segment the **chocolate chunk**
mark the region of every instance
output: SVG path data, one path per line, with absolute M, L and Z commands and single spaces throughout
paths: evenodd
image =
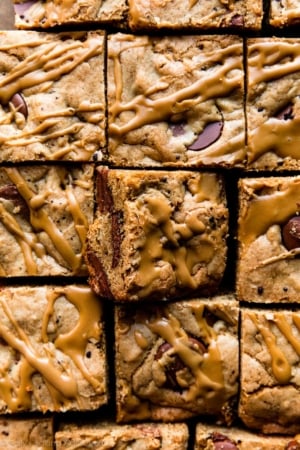
M 212 438 L 214 445 L 215 450 L 238 450 L 238 448 L 233 441 L 232 441 L 226 436 L 221 433 L 217 432 L 213 432 L 215 433 L 212 433 Z
M 184 369 L 186 367 L 183 362 L 175 352 L 171 353 L 171 351 L 169 357 L 170 355 L 171 363 L 170 361 L 166 367 L 165 365 L 165 373 L 167 381 L 165 386 L 170 389 L 178 390 L 182 389 L 177 380 L 177 372 Z M 194 337 L 189 337 L 189 341 L 192 348 L 196 351 L 202 354 L 206 352 L 206 349 L 203 343 L 197 339 L 193 338 Z M 155 360 L 161 359 L 166 352 L 168 352 L 173 348 L 171 344 L 166 342 L 161 344 L 157 351 L 155 356 Z
M 90 268 L 90 271 L 94 272 L 89 279 L 89 283 L 91 287 L 95 292 L 97 294 L 101 293 L 104 296 L 109 299 L 113 298 L 107 276 L 101 261 L 93 251 L 87 246 L 85 257 Z M 97 283 L 93 282 L 97 277 Z M 99 292 L 98 286 L 100 286 L 100 290 Z
M 219 121 L 220 122 L 214 122 L 210 123 L 204 128 L 202 132 L 193 143 L 187 148 L 190 150 L 200 150 L 204 149 L 212 144 L 219 139 L 222 133 L 223 127 L 223 122 Z
M 283 242 L 286 248 L 289 250 L 295 249 L 300 247 L 300 216 L 295 216 L 291 218 L 290 218 L 288 222 L 282 226 L 282 236 Z
M 16 209 L 17 207 L 17 212 L 21 214 L 26 220 L 29 220 L 30 215 L 30 211 L 26 202 L 20 194 L 17 188 L 14 184 L 8 184 L 0 188 L 0 199 L 10 200 L 13 204 Z
M 290 441 L 287 445 L 286 450 L 300 450 L 300 443 L 298 441 L 294 440 Z
M 30 0 L 23 3 L 15 4 L 14 5 L 14 9 L 16 14 L 18 14 L 21 18 L 22 16 L 26 10 L 28 10 L 35 2 L 36 4 L 36 0 Z
M 232 26 L 235 26 L 240 27 L 244 26 L 244 17 L 241 15 L 237 14 L 232 17 L 231 22 Z
M 278 112 L 276 113 L 275 117 L 280 120 L 286 120 L 293 119 L 293 106 L 292 104 L 288 104 L 282 109 Z
M 13 104 L 17 111 L 19 111 L 25 118 L 25 120 L 28 116 L 28 110 L 27 105 L 25 101 L 23 96 L 19 93 L 16 93 L 11 97 L 10 102 Z

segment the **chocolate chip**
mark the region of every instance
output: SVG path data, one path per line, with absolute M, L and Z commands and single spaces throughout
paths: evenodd
M 264 288 L 262 286 L 258 286 L 257 289 L 257 291 L 258 295 L 262 295 L 264 291 Z
M 275 117 L 280 120 L 286 120 L 293 119 L 293 106 L 292 104 L 288 104 L 282 109 L 280 111 L 276 113 Z
M 27 105 L 24 98 L 20 93 L 16 93 L 11 97 L 10 101 L 14 106 L 16 110 L 22 114 L 25 118 L 25 120 L 28 116 L 28 110 Z
M 244 17 L 241 15 L 237 14 L 232 17 L 231 22 L 232 26 L 236 26 L 241 27 L 244 25 Z
M 300 443 L 298 441 L 294 440 L 290 441 L 287 445 L 286 450 L 300 450 Z
M 170 124 L 169 127 L 171 129 L 173 136 L 177 137 L 185 134 L 184 124 L 182 123 L 177 123 L 175 124 Z
M 220 122 L 213 122 L 206 125 L 202 132 L 193 143 L 187 148 L 190 150 L 200 150 L 204 149 L 212 144 L 220 138 L 222 132 L 223 126 L 223 122 L 219 121 Z
M 170 360 L 165 367 L 165 374 L 167 380 L 165 386 L 170 389 L 176 390 L 180 390 L 181 388 L 177 380 L 177 372 L 184 369 L 185 365 L 183 362 L 175 352 L 171 353 L 170 351 Z M 189 342 L 191 347 L 197 352 L 202 354 L 206 352 L 206 349 L 203 343 L 197 339 L 193 338 L 194 337 L 189 337 Z M 162 358 L 164 354 L 171 350 L 173 348 L 171 344 L 165 342 L 160 345 L 157 351 L 155 356 L 155 360 L 158 360 Z
M 282 226 L 282 236 L 283 242 L 285 246 L 288 250 L 291 250 L 300 247 L 300 216 L 295 216 L 291 218 L 290 218 L 288 222 Z
M 223 434 L 218 432 L 214 432 L 211 437 L 214 444 L 214 449 L 217 450 L 238 450 L 238 448 L 233 441 Z
M 30 215 L 30 211 L 26 202 L 22 196 L 20 194 L 17 188 L 14 184 L 9 184 L 2 186 L 0 189 L 0 198 L 11 201 L 13 203 L 14 207 L 19 208 L 17 212 L 21 214 L 26 220 L 29 220 Z

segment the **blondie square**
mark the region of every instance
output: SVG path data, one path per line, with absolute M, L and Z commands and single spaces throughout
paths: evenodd
M 237 292 L 239 299 L 250 302 L 273 303 L 299 303 L 300 286 L 299 281 L 300 259 L 300 231 L 299 200 L 300 176 L 293 177 L 269 177 L 241 179 L 239 183 L 240 195 L 239 226 L 238 238 L 239 244 L 239 251 L 237 269 Z
M 0 276 L 5 277 L 27 276 L 80 275 L 87 275 L 87 270 L 83 258 L 83 254 L 86 247 L 86 238 L 89 224 L 93 221 L 94 212 L 93 169 L 91 165 L 70 166 L 54 165 L 24 165 L 17 167 L 0 167 Z
M 263 10 L 263 5 L 261 0 L 231 0 L 227 1 L 219 0 L 206 0 L 202 1 L 194 0 L 168 0 L 163 2 L 158 0 L 129 0 L 129 23 L 132 29 L 150 29 L 150 30 L 163 28 L 168 29 L 178 29 L 217 30 L 228 28 L 240 30 L 250 29 L 255 30 L 259 30 L 262 24 Z
M 253 38 L 247 40 L 247 49 L 248 83 L 246 108 L 248 129 L 247 134 L 248 143 L 247 158 L 247 168 L 258 170 L 298 170 L 300 166 L 300 137 L 299 133 L 300 115 L 300 99 L 299 95 L 300 87 L 300 38 L 273 38 Z
M 214 292 L 222 280 L 226 264 L 227 247 L 228 215 L 223 181 L 222 177 L 213 173 L 203 173 L 188 171 L 154 171 L 109 169 L 99 166 L 96 177 L 97 192 L 96 197 L 97 208 L 96 217 L 88 232 L 85 257 L 89 272 L 89 282 L 96 293 L 103 297 L 125 302 L 157 299 L 162 300 L 184 296 L 201 292 L 209 293 Z
M 280 2 L 276 0 L 270 0 L 270 4 L 269 21 L 272 26 L 281 28 L 286 27 L 295 26 L 299 25 L 300 21 L 300 6 L 298 0 L 281 0 Z
M 298 450 L 300 443 L 300 439 L 284 436 L 274 436 L 251 432 L 243 428 L 233 427 L 229 428 L 202 424 L 198 423 L 196 427 L 196 436 L 194 450 Z
M 0 162 L 10 162 L 45 160 L 50 161 L 56 160 L 91 161 L 95 152 L 100 153 L 105 144 L 104 128 L 105 123 L 104 74 L 103 50 L 104 42 L 104 33 L 99 31 L 61 33 L 9 30 L 11 31 L 0 31 Z
M 111 423 L 98 423 L 95 427 L 83 426 L 69 426 L 56 432 L 55 436 L 56 450 L 80 448 L 96 450 L 114 450 L 120 448 L 124 449 L 145 450 L 187 450 L 188 440 L 188 428 L 186 424 L 177 423 L 177 424 L 150 423 L 123 425 L 118 425 Z
M 108 159 L 111 164 L 122 167 L 151 167 L 155 166 L 196 167 L 208 166 L 213 167 L 233 167 L 242 165 L 245 157 L 245 132 L 243 98 L 243 63 L 242 58 L 243 46 L 241 38 L 227 35 L 154 37 L 116 33 L 108 36 L 108 102 L 109 140 Z
M 238 310 L 237 303 L 232 296 L 219 296 L 214 298 L 203 298 L 162 304 L 117 306 L 115 311 L 116 359 L 116 387 L 117 421 L 127 423 L 133 421 L 152 420 L 171 422 L 199 416 L 214 418 L 229 425 L 234 417 L 238 390 L 238 355 L 239 351 L 238 332 Z
M 239 416 L 247 427 L 255 429 L 267 434 L 299 434 L 300 428 L 300 402 L 299 385 L 300 363 L 300 313 L 298 309 L 293 310 L 283 309 L 250 309 L 244 308 L 242 312 L 241 329 L 241 388 L 239 406 Z
M 6 417 L 8 416 L 0 416 L 0 445 L 2 449 L 13 450 L 53 450 L 54 440 L 54 431 L 53 420 L 50 418 L 33 418 L 29 417 L 25 419 Z
M 45 0 L 13 0 L 14 2 L 16 27 L 20 29 L 42 28 L 47 29 L 56 26 L 77 25 L 91 25 L 95 24 L 100 25 L 117 25 L 122 26 L 124 21 L 127 21 L 127 12 L 128 8 L 125 0 L 71 0 L 67 1 Z
M 2 414 L 39 411 L 44 413 L 48 411 L 64 411 L 94 410 L 107 403 L 105 338 L 104 333 L 102 304 L 88 286 L 82 284 L 61 286 L 44 285 L 35 287 L 28 285 L 12 287 L 2 287 L 0 291 L 0 331 L 1 335 L 0 350 L 1 371 L 0 376 L 0 410 Z

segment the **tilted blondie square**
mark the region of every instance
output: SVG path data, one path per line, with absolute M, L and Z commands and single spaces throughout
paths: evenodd
M 0 292 L 0 331 L 1 335 L 0 350 L 1 369 L 0 378 L 0 414 L 40 411 L 44 413 L 48 411 L 94 410 L 105 404 L 108 398 L 107 384 L 105 344 L 102 304 L 88 286 L 82 285 L 50 286 L 52 285 L 36 286 L 23 285 L 16 287 L 1 287 Z
M 95 426 L 70 426 L 64 427 L 55 433 L 56 450 L 61 450 L 79 448 L 98 450 L 114 450 L 118 448 L 140 450 L 187 450 L 188 440 L 188 428 L 186 424 L 180 423 L 175 424 L 151 423 L 123 425 L 117 425 L 113 423 L 100 423 Z
M 97 171 L 97 187 L 96 202 L 98 208 L 94 222 L 89 228 L 85 255 L 89 273 L 89 282 L 96 293 L 103 297 L 127 302 L 132 301 L 176 298 L 184 295 L 202 292 L 209 293 L 214 292 L 222 280 L 226 265 L 228 220 L 228 212 L 223 181 L 222 177 L 213 173 L 203 173 L 187 171 L 156 171 L 109 169 L 100 166 Z
M 300 291 L 299 279 L 300 261 L 299 257 L 300 249 L 300 231 L 299 200 L 300 176 L 293 177 L 276 177 L 246 178 L 239 181 L 240 196 L 239 225 L 238 239 L 239 243 L 239 250 L 237 266 L 237 294 L 239 299 L 250 302 L 273 303 L 293 302 L 299 303 L 300 299 L 299 295 Z
M 132 29 L 136 30 L 143 29 L 180 29 L 213 30 L 218 31 L 225 28 L 233 28 L 239 30 L 258 30 L 262 27 L 263 9 L 263 4 L 261 0 L 231 0 L 227 1 L 219 0 L 202 1 L 194 0 L 169 0 L 164 2 L 157 0 L 129 0 L 129 23 Z
M 247 138 L 248 142 L 247 157 L 247 168 L 254 170 L 298 170 L 300 166 L 300 140 L 299 135 L 300 113 L 300 99 L 299 95 L 300 85 L 300 38 L 264 38 L 252 38 L 247 40 L 247 62 L 248 72 L 247 76 L 248 82 L 246 111 L 247 109 Z
M 86 238 L 89 224 L 92 223 L 94 215 L 93 166 L 88 164 L 79 166 L 45 165 L 26 165 L 0 168 L 0 276 L 7 277 L 23 276 L 82 275 L 87 275 L 87 269 L 84 262 L 83 256 L 86 246 Z
M 27 450 L 53 450 L 54 440 L 54 426 L 52 418 L 36 417 L 35 418 L 29 417 L 25 419 L 8 417 L 9 416 L 0 416 L 0 445 L 2 449 L 13 450 L 20 450 L 18 449 Z
M 104 64 L 103 59 L 104 35 L 101 31 L 58 33 L 10 30 L 11 31 L 0 31 L 0 162 L 11 162 L 44 160 L 51 161 L 56 160 L 91 161 L 95 152 L 100 153 L 105 144 L 105 133 Z
M 68 0 L 68 2 L 52 0 L 13 0 L 14 2 L 16 27 L 20 29 L 42 28 L 45 29 L 60 25 L 84 25 L 89 26 L 95 24 L 100 25 L 115 25 L 124 26 L 124 20 L 127 24 L 127 14 L 128 8 L 125 0 Z
M 239 406 L 239 416 L 247 427 L 258 430 L 266 434 L 300 434 L 300 395 L 299 391 L 300 357 L 300 313 L 298 309 L 253 309 L 243 308 L 242 312 L 241 331 L 241 373 L 240 382 L 241 386 Z
M 199 416 L 214 418 L 229 425 L 234 417 L 237 399 L 239 370 L 238 365 L 238 304 L 232 296 L 218 296 L 214 298 L 203 298 L 162 304 L 117 306 L 115 310 L 116 360 L 116 387 L 117 421 L 124 424 L 132 421 L 155 420 L 165 422 L 177 421 Z
M 173 166 L 180 167 L 201 166 L 234 167 L 243 165 L 245 154 L 245 131 L 243 99 L 243 44 L 241 38 L 234 36 L 167 36 L 161 37 L 139 36 L 117 33 L 108 37 L 108 80 L 109 162 L 116 166 L 127 167 Z
M 196 427 L 196 434 L 194 450 L 298 450 L 300 443 L 300 437 L 274 436 L 251 432 L 244 428 L 232 427 L 228 428 L 215 425 L 207 425 L 199 423 Z

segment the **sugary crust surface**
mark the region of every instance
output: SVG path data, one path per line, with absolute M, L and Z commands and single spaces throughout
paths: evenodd
M 148 306 L 133 307 L 117 306 L 115 319 L 116 351 L 117 421 L 121 423 L 139 420 L 179 421 L 200 415 L 216 417 L 222 422 L 231 423 L 238 389 L 238 310 L 236 302 L 232 297 L 221 296 L 213 299 L 200 299 Z
M 65 1 L 47 0 L 46 1 L 40 0 L 14 0 L 16 27 L 20 29 L 41 28 L 50 28 L 59 25 L 86 25 L 95 24 L 104 25 L 106 24 L 121 25 L 127 17 L 127 12 L 128 8 L 125 0 L 70 0 L 66 3 Z
M 103 32 L 46 33 L 31 31 L 0 31 L 0 161 L 66 160 L 81 161 L 90 161 L 95 152 L 100 152 L 105 144 L 104 137 L 105 115 L 103 60 Z
M 237 428 L 233 427 L 229 428 L 201 424 L 197 424 L 196 429 L 196 437 L 194 450 L 274 450 L 283 450 L 292 449 L 297 450 L 298 446 L 290 447 L 291 443 L 299 445 L 300 441 L 292 438 L 293 437 L 275 436 L 265 436 L 261 434 L 256 434 L 241 428 Z
M 103 329 L 102 306 L 99 300 L 86 285 L 69 285 L 67 286 L 57 286 L 1 288 L 0 313 L 0 329 L 1 333 L 0 354 L 1 371 L 0 414 L 35 411 L 49 411 L 94 410 L 107 402 L 105 340 Z
M 186 0 L 169 0 L 165 1 L 155 0 L 129 0 L 129 23 L 132 29 L 152 29 L 163 28 L 180 29 L 184 28 L 205 29 L 222 29 L 226 27 L 241 29 L 251 29 L 260 30 L 263 14 L 262 3 L 260 0 L 231 0 L 227 1 L 221 0 L 206 0 L 202 1 L 194 0 L 190 1 Z
M 243 309 L 242 314 L 241 360 L 241 391 L 239 407 L 239 416 L 248 427 L 259 430 L 266 434 L 270 433 L 295 434 L 300 432 L 299 417 L 300 406 L 299 383 L 300 364 L 299 357 L 300 327 L 300 315 L 298 311 L 280 310 Z
M 218 175 L 212 173 L 152 171 L 109 170 L 101 167 L 97 173 L 97 202 L 98 208 L 96 219 L 89 229 L 87 243 L 86 259 L 89 270 L 89 280 L 92 287 L 99 295 L 121 301 L 130 301 L 174 298 L 191 293 L 202 291 L 207 293 L 214 291 L 221 281 L 225 269 L 227 248 L 228 214 L 222 180 Z
M 20 276 L 79 275 L 87 275 L 87 270 L 83 259 L 86 243 L 86 237 L 89 224 L 92 223 L 94 211 L 93 174 L 93 166 L 85 165 L 75 167 L 58 165 L 33 165 L 28 166 L 0 167 L 0 275 L 6 277 Z
M 300 177 L 269 177 L 241 179 L 239 183 L 240 197 L 239 228 L 238 238 L 239 246 L 237 277 L 237 294 L 239 299 L 250 302 L 272 303 L 294 302 L 299 304 L 299 295 L 300 289 L 299 280 L 300 260 L 298 256 L 300 247 L 288 249 L 283 240 L 283 226 L 288 223 L 289 219 L 298 215 L 299 207 L 299 195 Z
M 271 25 L 275 27 L 282 27 L 299 25 L 300 21 L 300 8 L 298 0 L 281 0 L 280 2 L 276 0 L 270 0 L 270 9 L 269 20 Z
M 54 441 L 54 433 L 53 420 L 46 418 L 15 419 L 6 417 L 2 417 L 0 420 L 0 445 L 3 449 L 14 450 L 22 449 L 23 450 L 52 450 Z
M 220 166 L 225 167 L 242 166 L 245 154 L 245 142 L 243 104 L 243 84 L 242 41 L 239 37 L 229 36 L 188 36 L 156 37 L 126 35 L 118 33 L 108 36 L 108 102 L 109 124 L 109 161 L 114 165 L 128 167 L 176 166 L 180 167 L 203 166 Z
M 299 38 L 253 38 L 247 40 L 248 82 L 247 108 L 248 126 L 248 169 L 265 170 L 298 170 L 300 166 L 299 137 L 300 109 L 300 100 L 299 96 L 300 82 L 299 72 L 300 66 Z
M 138 450 L 186 450 L 188 442 L 188 428 L 186 424 L 156 424 L 152 423 L 124 425 L 106 424 L 99 423 L 96 427 L 90 428 L 86 426 L 81 427 L 75 426 L 56 432 L 55 436 L 56 450 L 73 449 L 80 447 L 82 445 L 85 449 L 102 450 L 102 449 L 111 450 L 122 448 Z

